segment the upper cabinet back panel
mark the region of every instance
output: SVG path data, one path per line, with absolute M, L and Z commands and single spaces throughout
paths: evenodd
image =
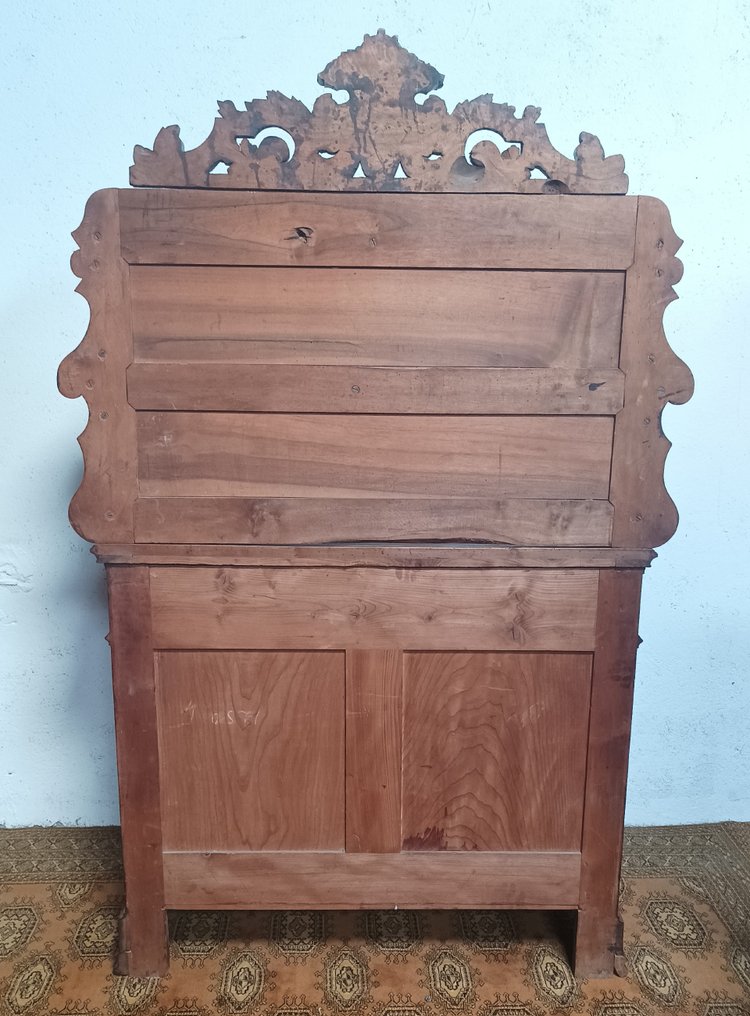
M 314 271 L 298 268 L 138 267 L 131 268 L 134 347 L 135 360 L 271 364 L 487 367 L 617 367 L 625 274 L 612 272 L 341 269 Z
M 311 110 L 276 91 L 239 109 L 225 101 L 205 143 L 185 153 L 176 126 L 161 130 L 152 149 L 136 148 L 130 190 L 99 191 L 89 201 L 72 263 L 92 312 L 86 338 L 61 366 L 58 384 L 66 396 L 85 396 L 91 413 L 81 441 L 86 472 L 69 514 L 79 533 L 101 544 L 219 542 L 306 544 L 310 542 L 456 540 L 647 549 L 668 540 L 678 520 L 662 479 L 668 442 L 661 431 L 662 407 L 689 399 L 693 378 L 666 343 L 661 319 L 682 271 L 668 212 L 656 199 L 628 197 L 622 157 L 605 155 L 596 137 L 583 133 L 571 160 L 553 149 L 534 106 L 521 114 L 486 95 L 448 110 L 439 98 L 415 99 L 441 86 L 443 76 L 381 32 L 330 63 L 318 78 L 325 87 L 350 93 L 343 104 L 323 94 Z M 495 143 L 477 140 L 476 131 L 494 132 Z M 266 136 L 283 128 L 288 142 Z
M 592 197 L 583 202 L 569 196 L 546 195 L 543 201 L 511 195 L 444 195 L 336 194 L 253 192 L 214 192 L 190 190 L 120 191 L 122 256 L 130 265 L 203 265 L 402 268 L 624 270 L 633 263 L 636 199 Z

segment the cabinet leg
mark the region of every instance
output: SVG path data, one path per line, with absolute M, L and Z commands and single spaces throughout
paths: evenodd
M 168 941 L 163 877 L 156 698 L 148 566 L 108 565 L 110 623 L 119 783 L 126 910 L 120 924 L 120 943 L 116 969 L 118 973 L 133 976 L 160 976 L 168 971 Z
M 622 928 L 618 913 L 618 892 L 622 850 L 624 813 L 636 649 L 638 644 L 637 624 L 642 571 L 603 569 L 599 574 L 595 651 L 593 661 L 587 772 L 582 835 L 581 872 L 575 964 L 576 975 L 583 977 L 607 977 L 623 969 Z
M 123 976 L 146 977 L 157 977 L 167 974 L 169 966 L 168 935 L 167 915 L 165 911 L 153 906 L 123 911 L 119 921 L 119 933 L 118 952 L 115 964 L 115 974 Z
M 604 917 L 591 911 L 579 910 L 575 946 L 574 971 L 577 978 L 593 978 L 610 977 L 623 972 L 624 960 L 622 949 L 622 921 L 617 917 Z

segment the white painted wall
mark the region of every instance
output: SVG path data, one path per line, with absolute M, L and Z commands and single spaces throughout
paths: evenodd
M 55 392 L 55 367 L 83 334 L 89 316 L 67 265 L 87 195 L 104 186 L 126 186 L 133 143 L 150 145 L 159 126 L 179 122 L 186 148 L 201 142 L 214 120 L 214 98 L 250 99 L 276 87 L 309 103 L 317 96 L 316 73 L 333 57 L 381 26 L 446 74 L 448 105 L 494 87 L 498 101 L 540 105 L 554 145 L 571 155 L 581 129 L 599 134 L 608 154 L 624 152 L 633 193 L 655 194 L 667 201 L 683 245 L 686 274 L 665 322 L 673 346 L 695 370 L 698 391 L 689 406 L 667 409 L 663 423 L 675 446 L 668 460 L 668 482 L 682 515 L 681 528 L 646 576 L 628 810 L 631 824 L 750 819 L 750 650 L 746 500 L 749 494 L 747 348 L 750 198 L 747 108 L 750 86 L 748 4 L 726 0 L 701 5 L 680 0 L 590 0 L 576 4 L 539 0 L 534 4 L 388 0 L 340 5 L 288 0 L 281 4 L 216 0 L 213 4 L 42 0 L 39 5 L 12 4 L 4 14 L 2 209 L 2 475 L 0 511 L 0 820 L 8 824 L 116 822 L 117 810 L 103 572 L 67 524 L 66 505 L 78 483 L 82 463 L 74 438 L 84 427 L 85 404 L 67 402 Z

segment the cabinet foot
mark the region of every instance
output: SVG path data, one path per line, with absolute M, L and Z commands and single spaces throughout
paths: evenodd
M 574 971 L 577 978 L 600 978 L 623 975 L 625 968 L 622 940 L 623 931 L 622 920 L 609 918 L 579 909 L 578 916 L 575 948 Z
M 159 977 L 165 975 L 169 968 L 168 928 L 166 911 L 162 909 L 146 908 L 137 912 L 125 909 L 119 918 L 118 950 L 114 966 L 114 974 L 122 976 L 147 977 Z

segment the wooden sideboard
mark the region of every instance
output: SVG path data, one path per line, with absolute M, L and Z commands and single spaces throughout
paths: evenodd
M 206 142 L 185 153 L 175 126 L 161 130 L 152 150 L 136 148 L 130 189 L 100 190 L 89 199 L 72 263 L 92 312 L 86 337 L 60 368 L 60 391 L 87 399 L 91 416 L 81 440 L 86 472 L 69 514 L 107 569 L 127 908 L 121 931 L 120 971 L 138 975 L 163 974 L 168 964 L 166 910 L 184 908 L 546 908 L 577 911 L 576 973 L 587 976 L 612 973 L 620 943 L 617 901 L 641 577 L 656 547 L 672 535 L 678 517 L 663 484 L 662 408 L 691 397 L 692 376 L 666 345 L 661 318 L 681 272 L 667 210 L 654 198 L 629 197 L 620 156 L 605 158 L 597 138 L 584 133 L 572 160 L 554 151 L 532 106 L 521 115 L 485 96 L 448 110 L 434 95 L 419 105 L 414 96 L 440 87 L 442 77 L 381 32 L 327 66 L 319 82 L 350 93 L 345 104 L 323 94 L 312 110 L 275 92 L 240 111 L 226 101 Z M 471 138 L 478 129 L 494 130 L 498 144 Z

